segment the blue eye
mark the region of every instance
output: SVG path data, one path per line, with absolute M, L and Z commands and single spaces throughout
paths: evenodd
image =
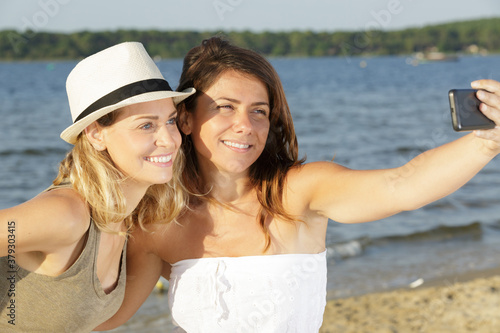
M 167 121 L 168 126 L 169 125 L 175 125 L 177 122 L 177 117 L 173 117 L 171 118 Z
M 153 124 L 151 123 L 147 123 L 142 125 L 141 124 L 140 129 L 147 130 L 151 129 L 153 128 Z
M 267 118 L 269 113 L 268 112 L 267 110 L 263 109 L 256 109 L 251 112 L 253 113 L 257 116 L 261 117 L 263 116 Z

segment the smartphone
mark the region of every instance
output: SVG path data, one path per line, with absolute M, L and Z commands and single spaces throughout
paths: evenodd
M 471 89 L 453 89 L 449 91 L 449 100 L 454 131 L 469 131 L 479 129 L 490 129 L 495 127 L 495 123 L 484 115 L 479 109 L 480 101 L 477 99 L 476 94 L 477 90 Z

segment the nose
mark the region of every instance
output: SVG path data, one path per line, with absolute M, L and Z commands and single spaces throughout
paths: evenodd
M 247 134 L 247 135 L 251 133 L 253 127 L 252 122 L 247 112 L 239 112 L 235 114 L 234 124 L 233 125 L 233 129 L 238 133 Z
M 176 126 L 163 125 L 158 129 L 156 141 L 156 145 L 158 146 L 165 147 L 169 149 L 174 149 L 176 145 L 175 137 L 176 133 L 179 137 L 180 135 Z

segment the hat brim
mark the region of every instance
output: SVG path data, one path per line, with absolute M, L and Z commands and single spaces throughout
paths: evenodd
M 103 116 L 118 109 L 131 105 L 145 102 L 154 101 L 167 98 L 172 98 L 175 105 L 176 105 L 186 98 L 195 93 L 195 88 L 189 88 L 181 92 L 169 91 L 159 91 L 149 92 L 134 96 L 112 105 L 107 106 L 93 112 L 84 118 L 76 122 L 67 128 L 61 133 L 60 137 L 67 142 L 71 144 L 75 144 L 78 135 L 88 126 Z

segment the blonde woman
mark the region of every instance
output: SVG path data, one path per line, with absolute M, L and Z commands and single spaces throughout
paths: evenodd
M 27 202 L 0 212 L 0 332 L 90 332 L 93 328 L 113 315 L 122 303 L 125 287 L 127 233 L 135 227 L 142 227 L 153 221 L 171 221 L 183 207 L 183 192 L 177 187 L 176 169 L 180 170 L 182 159 L 178 149 L 182 141 L 176 123 L 177 115 L 176 104 L 194 92 L 192 88 L 182 92 L 173 92 L 141 43 L 129 42 L 110 47 L 81 61 L 67 77 L 67 90 L 73 122 L 60 136 L 74 146 L 60 165 L 59 173 L 52 187 Z

